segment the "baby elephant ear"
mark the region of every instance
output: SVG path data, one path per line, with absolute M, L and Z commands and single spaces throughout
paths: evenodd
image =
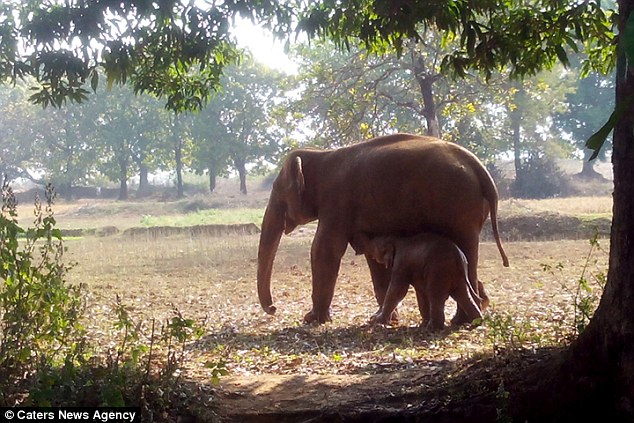
M 351 246 L 357 255 L 365 254 L 369 240 L 368 236 L 363 233 L 355 233 L 350 241 Z
M 392 243 L 388 243 L 384 246 L 383 257 L 383 261 L 385 265 L 386 268 L 392 268 L 393 266 L 395 255 L 395 245 Z

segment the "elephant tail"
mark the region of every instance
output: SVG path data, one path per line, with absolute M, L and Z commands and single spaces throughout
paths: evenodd
M 509 267 L 509 260 L 503 248 L 499 235 L 497 218 L 498 196 L 498 192 L 494 180 L 486 168 L 480 163 L 478 167 L 480 175 L 481 185 L 484 192 L 484 196 L 489 203 L 490 213 L 490 217 L 493 235 L 502 258 L 504 267 Z
M 509 267 L 509 261 L 507 256 L 502 246 L 501 241 L 499 235 L 497 221 L 497 201 L 496 201 L 490 205 L 490 217 L 492 228 L 493 233 L 497 246 L 502 257 L 504 267 Z

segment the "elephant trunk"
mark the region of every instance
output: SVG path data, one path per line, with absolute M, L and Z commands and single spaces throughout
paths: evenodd
M 265 212 L 263 220 L 258 252 L 258 259 L 257 282 L 258 295 L 260 303 L 265 312 L 272 315 L 276 312 L 276 308 L 273 304 L 271 293 L 271 279 L 273 263 L 278 249 L 282 233 L 285 226 L 284 210 L 280 207 L 273 207 L 270 202 Z

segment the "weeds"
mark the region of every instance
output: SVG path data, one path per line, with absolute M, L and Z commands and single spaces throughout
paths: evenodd
M 184 395 L 180 379 L 188 344 L 202 335 L 202 326 L 184 316 L 174 307 L 171 317 L 158 328 L 154 319 L 148 329 L 142 321 L 135 321 L 129 307 L 117 296 L 113 308 L 113 321 L 111 330 L 116 336 L 115 346 L 104 354 L 98 354 L 98 348 L 87 341 L 87 334 L 82 324 L 85 308 L 85 287 L 66 284 L 65 277 L 73 266 L 64 263 L 63 256 L 66 251 L 52 211 L 54 193 L 51 186 L 47 187 L 45 205 L 36 198 L 33 227 L 25 230 L 17 224 L 17 204 L 11 189 L 5 181 L 2 185 L 2 209 L 0 223 L 0 406 L 19 405 L 48 407 L 55 406 L 141 406 L 144 421 L 153 421 L 159 414 L 163 416 L 187 402 L 189 396 Z M 211 378 L 227 374 L 223 363 L 216 363 Z
M 604 270 L 591 270 L 597 263 L 595 256 L 597 252 L 607 254 L 607 253 L 601 246 L 598 239 L 598 233 L 596 233 L 589 241 L 590 247 L 583 264 L 581 274 L 576 281 L 574 292 L 572 292 L 574 313 L 573 318 L 573 327 L 576 335 L 580 334 L 584 331 L 593 315 L 599 300 L 603 293 L 607 280 L 606 274 Z M 554 275 L 562 272 L 564 268 L 563 264 L 559 263 L 554 266 L 546 264 L 542 264 L 542 269 Z M 562 289 L 569 291 L 565 284 L 562 283 Z
M 11 189 L 5 181 L 2 186 L 2 212 L 0 216 L 0 279 L 3 283 L 0 287 L 0 372 L 4 373 L 4 379 L 10 383 L 23 374 L 28 374 L 47 367 L 81 360 L 84 352 L 84 330 L 81 321 L 85 305 L 83 297 L 83 287 L 66 285 L 64 278 L 72 266 L 63 263 L 64 248 L 59 230 L 55 228 L 55 220 L 52 213 L 53 191 L 49 185 L 46 190 L 46 206 L 36 199 L 34 226 L 25 231 L 17 223 L 17 203 Z
M 517 318 L 514 314 L 507 312 L 499 312 L 493 311 L 484 316 L 484 322 L 487 327 L 487 334 L 493 346 L 494 355 L 504 350 L 518 350 L 530 346 L 539 345 L 541 340 L 540 336 L 535 330 L 530 321 L 526 318 L 522 319 Z

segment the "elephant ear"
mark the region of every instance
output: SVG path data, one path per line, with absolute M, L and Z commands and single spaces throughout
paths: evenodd
M 386 268 L 392 268 L 394 263 L 396 249 L 394 244 L 392 243 L 388 243 L 384 246 L 383 257 L 383 261 L 385 265 Z
M 290 168 L 290 187 L 292 190 L 296 190 L 296 193 L 301 196 L 303 193 L 305 188 L 305 184 L 302 165 L 302 161 L 301 157 L 297 156 L 291 159 Z

